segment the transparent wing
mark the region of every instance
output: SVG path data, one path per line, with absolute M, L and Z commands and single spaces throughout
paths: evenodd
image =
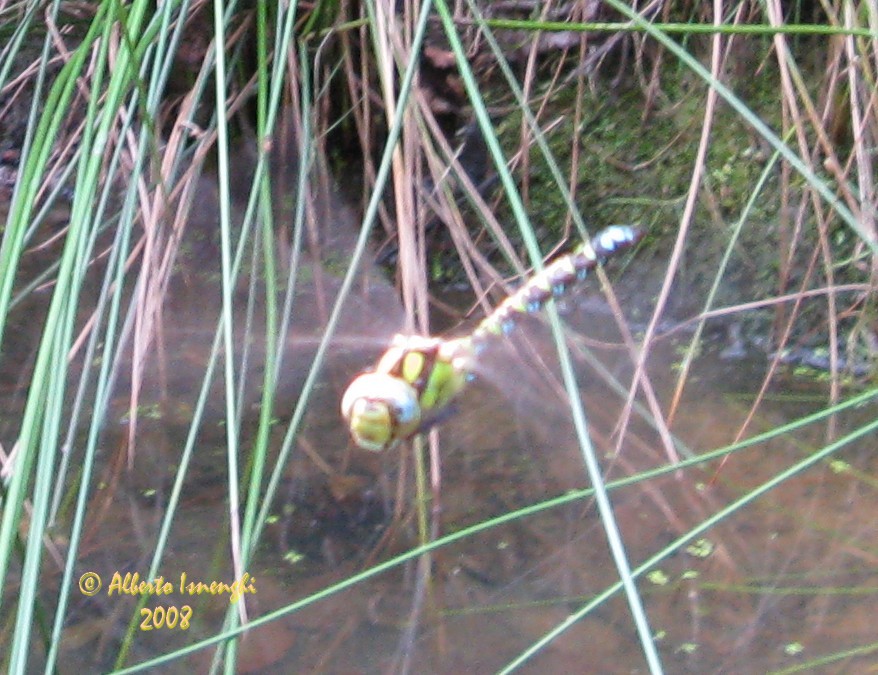
M 465 412 L 452 433 L 460 433 L 459 444 L 467 449 L 479 446 L 506 448 L 505 452 L 534 458 L 537 472 L 547 471 L 557 482 L 549 494 L 583 486 L 587 479 L 573 421 L 573 405 L 564 386 L 557 346 L 545 317 L 536 315 L 523 318 L 507 336 L 490 340 L 475 362 L 476 383 L 461 398 L 458 407 Z M 612 453 L 619 438 L 616 433 L 630 388 L 633 371 L 632 357 L 623 340 L 617 320 L 599 291 L 580 289 L 560 307 L 566 345 L 572 358 L 579 393 L 592 439 L 601 455 Z M 646 425 L 640 421 L 633 429 L 643 432 Z M 476 424 L 481 430 L 470 429 Z
M 194 183 L 189 204 L 179 204 L 181 215 L 169 214 L 165 231 L 170 268 L 164 276 L 146 266 L 141 275 L 139 313 L 131 313 L 117 371 L 120 409 L 128 407 L 128 392 L 134 392 L 135 408 L 148 409 L 163 400 L 176 401 L 184 418 L 195 404 L 205 379 L 209 378 L 208 417 L 225 416 L 225 342 L 222 324 L 225 308 L 230 308 L 233 372 L 239 418 L 246 419 L 263 399 L 266 366 L 271 354 L 275 373 L 274 409 L 279 417 L 287 418 L 295 406 L 337 303 L 341 305 L 316 384 L 313 410 L 323 412 L 339 428 L 337 399 L 351 368 L 372 362 L 402 323 L 402 308 L 393 285 L 375 267 L 368 254 L 354 264 L 351 257 L 359 235 L 357 217 L 315 168 L 309 172 L 299 199 L 299 177 L 294 148 L 278 149 L 272 166 L 272 240 L 265 244 L 261 218 L 251 217 L 248 209 L 257 160 L 242 150 L 232 157 L 233 176 L 230 215 L 232 238 L 230 259 L 224 268 L 220 230 L 221 200 L 215 173 L 206 172 Z M 230 282 L 226 303 L 223 279 L 229 269 L 239 271 Z M 353 280 L 345 297 L 340 296 L 346 276 L 353 266 Z M 275 270 L 272 285 L 265 279 L 269 269 Z M 120 410 L 119 416 L 127 421 L 132 411 Z M 342 432 L 331 443 L 345 445 Z M 270 266 L 266 261 L 269 250 L 273 258 Z

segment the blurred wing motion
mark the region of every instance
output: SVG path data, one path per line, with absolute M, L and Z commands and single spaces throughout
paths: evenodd
M 614 225 L 603 230 L 588 243 L 582 244 L 573 252 L 554 261 L 507 298 L 467 336 L 455 339 L 398 335 L 373 369 L 356 377 L 343 396 L 341 410 L 354 441 L 361 448 L 372 451 L 385 450 L 438 422 L 454 398 L 472 378 L 478 353 L 493 339 L 501 338 L 513 329 L 518 318 L 541 310 L 549 299 L 561 296 L 607 258 L 634 245 L 644 234 L 638 227 L 627 225 Z

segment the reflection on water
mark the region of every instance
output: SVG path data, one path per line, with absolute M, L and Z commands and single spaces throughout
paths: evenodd
M 670 672 L 734 672 L 778 669 L 873 644 L 876 523 L 869 515 L 876 505 L 874 443 L 860 442 L 787 482 L 713 527 L 689 547 L 673 552 L 638 582 L 663 661 Z M 513 659 L 618 579 L 593 501 L 580 499 L 467 536 L 433 553 L 427 578 L 416 560 L 389 569 L 247 634 L 238 653 L 242 672 L 384 672 L 408 664 L 413 672 L 492 672 Z M 309 406 L 255 563 L 248 568 L 258 591 L 245 599 L 250 620 L 318 592 L 420 542 L 412 448 L 381 456 L 352 450 L 339 416 L 337 400 L 352 375 L 373 359 L 401 322 L 395 292 L 374 270 L 367 269 L 344 310 L 334 345 Z M 128 369 L 120 371 L 104 440 L 77 572 L 97 571 L 108 584 L 113 572 L 146 574 L 172 489 L 215 334 L 219 297 L 211 256 L 197 250 L 180 263 L 164 313 L 162 341 L 145 368 L 134 464 L 127 468 Z M 589 486 L 548 333 L 536 320 L 484 358 L 480 380 L 459 399 L 458 414 L 440 429 L 439 535 Z M 826 444 L 819 423 L 733 455 L 712 484 L 716 464 L 653 478 L 612 491 L 612 503 L 633 567 L 737 498 Z M 628 418 L 625 397 L 634 368 L 599 300 L 590 296 L 588 312 L 572 310 L 567 319 L 592 438 L 609 481 L 668 464 L 664 448 L 641 406 Z M 217 373 L 160 572 L 169 580 L 232 581 L 223 377 Z M 731 443 L 748 413 L 748 399 L 761 383 L 761 363 L 728 363 L 711 351 L 697 361 L 672 431 L 684 447 L 701 452 Z M 619 592 L 540 651 L 524 669 L 542 672 L 644 672 L 644 662 L 627 603 Z M 297 299 L 282 351 L 274 445 L 278 450 L 341 279 L 317 256 L 299 273 Z M 72 594 L 64 645 L 65 662 L 91 669 L 112 666 L 135 605 L 134 598 L 99 594 Z M 136 631 L 128 653 L 131 664 L 218 633 L 229 597 L 173 593 L 164 604 L 191 605 L 194 619 L 187 631 Z M 263 308 L 253 307 L 246 330 L 246 284 L 235 334 L 240 359 L 250 338 L 241 410 L 242 467 L 258 420 L 258 404 L 266 353 Z M 752 435 L 821 407 L 821 391 L 770 397 L 748 429 Z M 670 400 L 677 344 L 656 344 L 647 367 L 660 402 Z M 334 256 L 350 249 L 354 233 L 348 217 L 338 217 L 324 241 Z M 875 416 L 875 404 L 838 417 L 838 428 L 853 428 Z M 3 372 L 9 412 L 20 398 L 21 371 Z M 170 667 L 181 672 L 207 667 L 213 652 L 204 650 Z M 60 566 L 45 573 L 42 591 L 50 606 L 56 597 Z M 850 670 L 873 661 L 867 651 L 842 661 Z M 14 439 L 14 416 L 6 416 L 3 443 Z

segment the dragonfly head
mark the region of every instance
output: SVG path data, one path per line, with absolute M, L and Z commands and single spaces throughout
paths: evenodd
M 353 441 L 360 447 L 366 450 L 377 452 L 392 448 L 401 440 L 416 432 L 421 423 L 421 412 L 417 391 L 403 379 L 383 373 L 372 372 L 360 375 L 349 385 L 342 399 L 341 412 L 348 425 Z

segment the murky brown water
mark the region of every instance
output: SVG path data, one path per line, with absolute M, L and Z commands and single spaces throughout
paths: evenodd
M 669 672 L 767 672 L 812 663 L 811 671 L 860 672 L 876 663 L 873 617 L 878 589 L 878 526 L 871 514 L 878 506 L 875 437 L 859 440 L 754 501 L 667 556 L 637 582 L 663 663 Z M 496 672 L 619 579 L 593 499 L 581 498 L 466 536 L 431 553 L 429 569 L 412 558 L 249 632 L 239 645 L 241 672 L 383 672 L 408 667 L 411 672 Z M 247 615 L 252 620 L 325 589 L 419 544 L 420 537 L 412 447 L 377 457 L 350 448 L 337 403 L 350 377 L 372 362 L 401 320 L 394 290 L 373 271 L 349 302 L 288 462 L 256 558 L 246 568 L 256 592 L 244 596 Z M 133 464 L 129 469 L 127 376 L 120 375 L 102 440 L 77 571 L 99 573 L 105 589 L 90 598 L 71 590 L 62 671 L 108 669 L 115 661 L 137 598 L 106 595 L 115 572 L 146 576 L 175 480 L 216 325 L 217 289 L 184 268 L 165 312 L 164 355 L 148 362 L 140 409 L 156 413 L 139 417 Z M 485 357 L 484 377 L 460 399 L 457 414 L 440 429 L 441 482 L 435 526 L 439 537 L 589 485 L 546 330 L 535 324 Z M 178 588 L 183 573 L 192 581 L 231 581 L 228 464 L 220 365 L 180 496 L 160 574 L 173 583 L 170 596 L 150 599 L 147 607 L 192 607 L 189 630 L 134 630 L 127 663 L 134 664 L 216 635 L 230 606 L 227 595 L 189 595 Z M 635 567 L 748 492 L 826 445 L 826 425 L 818 423 L 743 450 L 730 458 L 712 484 L 717 462 L 651 478 L 612 491 L 610 496 L 631 564 Z M 723 362 L 716 349 L 697 359 L 671 432 L 697 454 L 730 444 L 737 434 L 766 367 L 762 361 Z M 627 602 L 619 591 L 543 648 L 521 668 L 525 672 L 646 672 L 646 665 Z M 668 464 L 665 447 L 647 419 L 625 416 L 625 399 L 580 355 L 576 359 L 591 435 L 609 482 Z M 278 453 L 339 277 L 313 264 L 300 281 L 300 294 L 284 349 L 272 445 Z M 583 309 L 572 301 L 567 322 L 574 347 L 591 343 L 597 362 L 627 390 L 633 367 L 594 291 Z M 817 385 L 780 379 L 748 428 L 748 435 L 767 431 L 825 406 L 826 394 Z M 255 328 L 241 415 L 239 466 L 243 472 L 258 420 L 258 396 L 264 357 L 259 328 Z M 677 342 L 658 342 L 648 363 L 648 373 L 665 412 L 674 383 Z M 2 431 L 4 447 L 13 441 L 25 376 L 13 370 L 2 374 L 8 403 Z M 877 408 L 874 400 L 835 419 L 838 436 L 874 420 Z M 214 652 L 209 648 L 166 667 L 172 672 L 206 668 Z M 60 563 L 48 563 L 42 590 L 49 607 L 57 601 Z M 339 239 L 335 252 L 351 245 L 351 237 Z M 14 342 L 26 353 L 27 335 Z M 54 544 L 63 558 L 64 538 Z M 253 325 L 262 326 L 260 307 Z

